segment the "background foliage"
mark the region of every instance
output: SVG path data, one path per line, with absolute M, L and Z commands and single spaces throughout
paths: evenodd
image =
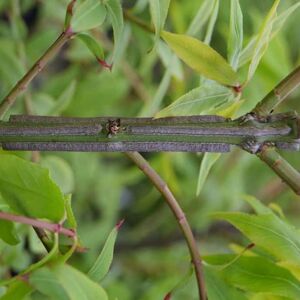
M 145 156 L 169 185 L 185 211 L 199 242 L 201 253 L 206 256 L 205 272 L 210 299 L 296 299 L 300 294 L 299 250 L 300 244 L 299 231 L 290 224 L 300 227 L 298 215 L 300 210 L 299 199 L 264 165 L 257 158 L 235 148 L 231 153 L 203 159 L 203 154 L 171 153 L 149 154 Z M 47 189 L 56 189 L 57 212 L 55 216 L 43 215 L 36 205 L 36 212 L 13 203 L 14 211 L 21 213 L 31 212 L 30 216 L 55 220 L 61 219 L 60 204 L 65 194 L 72 193 L 72 207 L 77 221 L 80 243 L 89 251 L 74 254 L 69 261 L 71 266 L 50 270 L 45 267 L 36 271 L 31 279 L 37 287 L 42 276 L 54 276 L 62 285 L 65 291 L 69 291 L 68 283 L 61 278 L 69 277 L 84 285 L 86 278 L 76 270 L 87 272 L 98 256 L 110 231 L 121 218 L 126 220 L 118 236 L 112 268 L 101 284 L 110 299 L 162 299 L 178 282 L 182 283 L 174 294 L 174 299 L 197 299 L 195 282 L 189 271 L 189 256 L 185 244 L 177 226 L 160 195 L 139 170 L 120 153 L 41 153 L 40 165 L 49 169 L 51 178 L 59 186 L 51 187 L 38 183 L 47 195 Z M 118 25 L 107 18 L 103 24 L 90 32 L 100 43 L 104 50 L 104 56 L 108 63 L 114 62 L 112 73 L 100 66 L 79 38 L 72 40 L 32 83 L 29 89 L 33 113 L 44 115 L 85 116 L 113 115 L 118 116 L 152 116 L 188 91 L 199 86 L 199 75 L 182 63 L 157 36 L 150 33 L 127 21 L 122 32 L 117 32 Z M 0 1 L 0 98 L 4 97 L 7 92 L 57 37 L 63 26 L 66 7 L 69 1 L 59 0 L 46 1 L 22 0 L 20 16 L 13 8 L 12 1 Z M 259 100 L 296 66 L 300 63 L 300 43 L 299 26 L 300 10 L 296 10 L 287 20 L 283 28 L 272 40 L 253 78 L 243 93 L 243 98 L 236 114 L 240 115 L 252 109 Z M 187 1 L 171 0 L 165 28 L 176 33 L 192 32 L 198 38 L 207 42 L 211 39 L 211 46 L 226 58 L 230 13 L 230 0 L 220 1 L 218 11 L 215 4 L 200 30 L 188 26 L 204 1 Z M 17 238 L 1 236 L 0 272 L 3 278 L 18 273 L 40 258 L 45 253 L 33 230 L 24 225 L 16 225 Z M 243 47 L 258 30 L 274 1 L 240 1 L 243 14 L 244 34 Z M 162 19 L 156 20 L 154 0 L 150 11 L 146 0 L 122 2 L 123 6 L 148 23 L 154 22 L 157 31 L 163 28 Z M 14 167 L 23 173 L 20 161 L 9 161 L 1 155 L 0 174 L 1 197 L 6 198 L 4 181 Z M 280 107 L 281 111 L 292 110 L 300 111 L 298 90 Z M 300 169 L 299 153 L 282 153 L 296 168 Z M 24 101 L 19 100 L 8 114 L 24 113 Z M 244 256 L 235 261 L 233 253 L 239 253 L 252 241 L 257 246 L 245 252 Z M 279 5 L 279 11 L 283 11 L 300 1 L 285 0 Z M 29 176 L 48 176 L 43 171 L 32 168 Z M 209 103 L 198 112 L 217 112 Z M 112 24 L 119 44 L 114 53 Z M 14 153 L 30 161 L 31 153 Z M 248 64 L 239 70 L 246 77 Z M 211 160 L 216 162 L 206 178 Z M 1 199 L 1 210 L 7 209 L 5 200 Z M 85 285 L 92 291 L 94 282 L 89 281 Z M 273 226 L 276 234 L 264 230 Z M 265 206 L 248 195 L 252 195 L 263 202 Z M 36 292 L 31 299 L 41 299 Z M 32 194 L 21 197 L 32 199 Z M 246 268 L 250 274 L 242 273 Z M 233 224 L 242 234 L 229 224 Z

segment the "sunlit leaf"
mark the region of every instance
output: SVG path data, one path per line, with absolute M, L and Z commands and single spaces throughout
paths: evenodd
M 205 182 L 210 171 L 210 170 L 215 163 L 218 159 L 220 157 L 220 153 L 205 153 L 203 156 L 200 167 L 199 175 L 198 177 L 197 190 L 196 192 L 197 196 L 199 195 Z
M 165 22 L 167 17 L 170 1 L 171 0 L 149 0 L 151 17 L 155 30 L 155 42 L 157 42 L 159 38 L 160 34 L 164 27 Z
M 214 50 L 214 49 L 200 41 L 192 37 L 186 35 L 176 34 L 165 31 L 162 32 L 162 37 L 176 54 L 189 66 L 195 70 L 202 75 L 208 78 L 216 81 L 220 83 L 225 85 L 234 86 L 238 85 L 238 75 L 220 54 Z
M 102 280 L 108 272 L 112 262 L 113 258 L 114 248 L 117 236 L 119 229 L 122 224 L 122 222 L 121 221 L 120 225 L 116 225 L 109 235 L 100 254 L 88 273 L 88 276 L 93 280 L 98 282 Z
M 204 266 L 205 281 L 207 289 L 207 293 L 208 299 L 219 300 L 227 300 L 231 299 L 240 300 L 244 300 L 248 299 L 243 295 L 244 294 L 231 286 L 222 278 L 218 272 L 211 267 L 207 265 Z
M 204 114 L 215 113 L 218 109 L 227 103 L 232 99 L 233 94 L 231 90 L 215 83 L 207 83 L 209 84 L 204 84 L 199 87 L 192 90 L 187 93 L 156 114 L 155 118 L 156 117 L 174 116 L 181 115 L 191 115 Z
M 287 9 L 275 18 L 272 28 L 271 39 L 274 38 L 283 26 L 285 22 L 294 11 L 299 7 L 300 7 L 300 2 L 298 2 Z M 250 61 L 252 56 L 253 56 L 254 49 L 258 38 L 258 34 L 252 38 L 250 40 L 246 46 L 242 51 L 240 54 L 239 63 L 239 67 L 243 66 L 245 64 L 249 61 Z
M 243 43 L 243 16 L 239 2 L 239 0 L 231 0 L 230 21 L 230 27 L 228 43 L 228 59 L 230 63 L 234 70 L 236 70 L 238 66 L 239 59 L 240 53 L 242 49 Z
M 64 215 L 64 198 L 59 188 L 51 179 L 49 175 L 49 171 L 37 165 L 10 154 L 0 153 L 0 191 L 3 198 L 10 208 L 16 212 L 32 217 L 39 218 L 45 218 L 54 221 L 60 221 Z
M 205 261 L 210 264 L 212 268 L 215 267 L 215 269 L 229 284 L 246 291 L 260 293 L 269 293 L 280 296 L 289 297 L 296 300 L 300 292 L 300 282 L 287 270 L 277 265 L 268 259 L 263 257 L 253 256 L 242 256 L 232 264 L 227 264 L 234 259 L 235 255 L 216 255 L 214 256 L 205 257 Z
M 300 264 L 300 239 L 298 231 L 292 226 L 282 220 L 273 213 L 255 215 L 251 215 L 243 213 L 233 212 L 213 213 L 213 215 L 218 218 L 229 222 L 239 229 L 244 234 L 254 243 L 280 260 L 287 261 L 292 261 L 296 264 Z
M 107 13 L 106 10 L 105 6 L 98 0 L 85 0 L 85 1 L 81 3 L 76 7 L 75 8 L 74 14 L 70 22 L 71 28 L 74 32 L 78 32 L 85 31 L 95 28 L 101 25 L 104 21 Z
M 124 27 L 123 17 L 123 13 L 122 9 L 121 2 L 120 0 L 108 0 L 104 3 L 107 9 L 108 17 L 109 15 L 112 24 L 114 35 L 114 47 L 113 62 L 115 57 L 117 52 L 118 52 L 120 47 L 122 47 L 121 42 L 122 38 L 122 34 Z
M 260 29 L 257 40 L 256 40 L 251 60 L 248 72 L 247 78 L 247 82 L 252 78 L 258 66 L 261 59 L 268 47 L 268 45 L 271 39 L 272 28 L 276 17 L 277 12 L 277 8 L 279 4 L 280 0 L 276 0 L 273 5 L 271 9 L 267 15 Z

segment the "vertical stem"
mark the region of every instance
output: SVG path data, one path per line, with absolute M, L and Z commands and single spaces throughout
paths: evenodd
M 277 106 L 295 89 L 300 85 L 300 66 L 298 66 L 295 70 L 282 80 L 270 93 L 266 95 L 266 97 L 261 100 L 252 111 L 258 115 L 267 115 L 272 112 L 275 108 Z
M 195 269 L 195 273 L 197 281 L 199 294 L 199 299 L 206 300 L 206 291 L 201 257 L 199 253 L 196 241 L 189 224 L 187 220 L 183 211 L 172 193 L 167 185 L 159 175 L 149 164 L 138 152 L 126 152 L 126 154 L 142 171 L 150 180 L 161 194 L 163 195 L 168 205 L 176 218 L 186 240 L 192 260 Z
M 32 67 L 19 81 L 12 89 L 3 100 L 0 105 L 0 118 L 2 118 L 10 107 L 15 103 L 16 99 L 27 87 L 30 82 L 34 79 L 36 75 L 40 73 L 47 63 L 57 54 L 60 49 L 70 38 L 74 34 L 70 31 L 64 31 L 57 39 L 46 51 L 37 61 Z

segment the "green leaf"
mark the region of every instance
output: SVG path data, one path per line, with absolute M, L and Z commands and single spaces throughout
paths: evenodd
M 273 39 L 283 26 L 285 22 L 294 11 L 299 7 L 300 7 L 300 2 L 298 2 L 290 7 L 286 10 L 276 17 L 273 23 L 272 30 L 271 39 L 269 40 Z M 240 54 L 239 64 L 239 68 L 245 64 L 249 61 L 250 61 L 253 54 L 256 43 L 257 43 L 258 35 L 256 35 L 251 39 L 247 45 L 242 51 Z
M 207 265 L 204 265 L 205 283 L 206 283 L 208 300 L 209 299 L 218 300 L 227 300 L 231 299 L 238 300 L 245 300 L 247 299 L 243 294 L 233 287 L 228 284 L 220 275 L 217 271 L 213 268 Z
M 299 232 L 292 226 L 282 220 L 274 214 L 272 213 L 256 215 L 251 215 L 243 213 L 233 212 L 219 212 L 212 215 L 220 219 L 225 220 L 231 223 L 250 239 L 256 245 L 271 254 L 279 260 L 288 261 L 292 261 L 296 264 L 300 264 L 300 241 Z
M 77 224 L 76 219 L 73 212 L 71 203 L 72 199 L 72 195 L 70 194 L 65 196 L 66 212 L 67 222 L 68 220 L 69 226 L 70 228 L 75 229 L 77 228 Z
M 216 271 L 230 284 L 246 291 L 258 293 L 269 293 L 280 296 L 289 297 L 292 299 L 297 299 L 300 292 L 300 282 L 287 270 L 277 265 L 271 261 L 263 257 L 251 256 L 245 256 L 241 257 L 232 264 L 227 264 L 235 258 L 235 255 L 217 255 L 204 258 L 207 263 L 211 264 L 212 269 L 214 265 Z M 236 298 L 227 298 L 231 300 Z
M 55 102 L 54 106 L 51 109 L 47 115 L 50 115 L 55 116 L 59 115 L 68 107 L 72 100 L 75 92 L 76 86 L 76 82 L 74 79 L 63 91 L 59 96 Z
M 219 10 L 219 0 L 214 0 L 214 3 L 212 12 L 210 17 L 209 20 L 207 28 L 204 39 L 204 43 L 208 45 L 210 44 L 214 28 L 215 28 L 215 24 L 218 16 Z
M 206 180 L 210 170 L 215 163 L 219 158 L 220 157 L 220 153 L 204 153 L 201 163 L 200 168 L 197 186 L 196 196 L 197 195 L 198 197 Z
M 51 180 L 48 170 L 43 168 L 36 164 L 29 162 L 11 154 L 1 153 L 0 156 L 0 191 L 6 203 L 16 212 L 30 217 L 39 218 L 45 218 L 56 222 L 61 220 L 64 215 L 64 197 L 57 185 Z
M 81 3 L 76 7 L 75 6 L 75 11 L 72 18 L 70 23 L 71 25 L 71 29 L 75 32 L 80 32 L 90 30 L 99 26 L 103 23 L 106 17 L 106 13 L 107 13 L 105 6 L 98 0 L 85 0 L 85 1 Z
M 65 194 L 71 193 L 73 191 L 74 187 L 74 176 L 73 171 L 68 162 L 60 157 L 52 155 L 47 155 L 49 156 L 42 157 L 40 164 L 44 167 L 48 169 L 50 173 L 50 175 L 54 182 L 60 187 L 61 191 Z
M 63 265 L 53 269 L 54 273 L 67 293 L 69 297 L 73 300 L 82 300 L 83 298 L 87 300 L 96 300 L 94 299 L 108 300 L 106 293 L 102 287 L 98 284 L 89 279 L 87 276 L 76 269 L 68 265 Z
M 89 34 L 85 33 L 81 33 L 76 35 L 76 37 L 82 41 L 96 58 L 97 59 L 103 60 L 104 58 L 104 53 L 103 49 L 95 38 Z
M 108 272 L 112 262 L 113 258 L 114 248 L 117 236 L 119 229 L 123 222 L 122 220 L 118 225 L 116 225 L 109 235 L 100 254 L 88 273 L 88 276 L 93 280 L 98 282 L 102 280 Z
M 5 294 L 1 297 L 0 298 L 2 300 L 14 300 L 25 299 L 25 297 L 29 295 L 33 290 L 33 288 L 25 282 L 20 280 L 11 284 Z
M 238 66 L 239 58 L 242 49 L 243 43 L 243 16 L 239 2 L 239 0 L 231 0 L 230 21 L 230 27 L 228 43 L 228 59 L 230 63 L 234 70 L 236 70 Z
M 9 221 L 3 220 L 0 219 L 0 239 L 1 239 L 5 242 L 10 245 L 15 245 L 19 243 L 20 241 L 15 228 L 14 223 Z
M 122 6 L 120 0 L 107 0 L 105 3 L 106 8 L 112 24 L 114 36 L 114 45 L 113 62 L 115 59 L 116 55 L 118 52 L 120 47 L 122 47 L 121 40 L 122 42 L 122 35 L 124 27 L 123 16 Z
M 167 16 L 169 8 L 170 0 L 149 0 L 151 18 L 154 25 L 155 31 L 155 43 L 158 41 L 160 34 L 164 27 L 164 26 Z
M 276 0 L 273 5 L 271 9 L 267 15 L 260 29 L 257 40 L 256 40 L 248 72 L 247 78 L 247 82 L 252 78 L 257 68 L 262 57 L 266 51 L 268 47 L 268 45 L 271 39 L 271 36 L 273 24 L 276 17 L 277 12 L 277 8 L 279 4 L 280 0 Z
M 165 31 L 161 34 L 163 38 L 171 48 L 186 64 L 199 73 L 210 79 L 214 80 L 224 85 L 235 86 L 239 85 L 238 80 L 238 75 L 231 67 L 221 55 L 212 48 L 201 41 L 187 35 L 176 34 Z
M 226 104 L 233 100 L 233 92 L 229 89 L 218 84 L 213 82 L 208 82 L 203 84 L 199 87 L 192 90 L 185 94 L 165 108 L 158 112 L 155 117 L 175 116 L 182 115 L 191 115 L 206 114 L 215 113 L 222 107 Z
M 30 276 L 29 281 L 30 279 L 30 284 L 38 291 L 42 294 L 47 296 L 51 298 L 51 299 L 62 300 L 67 300 L 71 299 L 69 298 L 67 293 L 55 275 L 49 268 L 45 267 L 43 267 L 33 272 Z

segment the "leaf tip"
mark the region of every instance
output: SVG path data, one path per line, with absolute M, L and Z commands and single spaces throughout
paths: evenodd
M 115 227 L 116 227 L 117 231 L 119 231 L 125 221 L 125 219 L 120 220 L 118 223 L 117 223 Z

